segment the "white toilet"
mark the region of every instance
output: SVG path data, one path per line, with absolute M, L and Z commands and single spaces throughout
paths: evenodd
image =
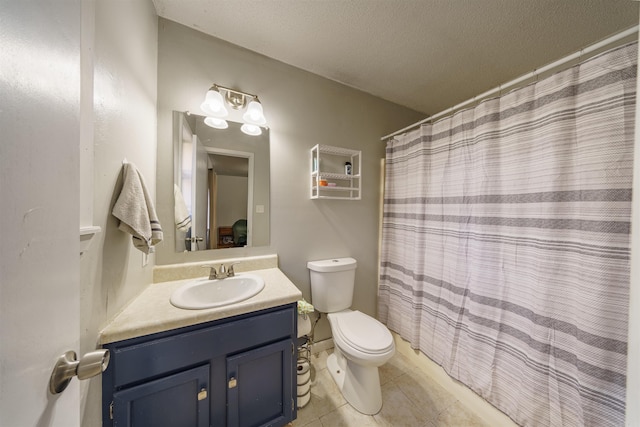
M 307 262 L 307 266 L 310 271 L 312 303 L 319 312 L 326 313 L 330 323 L 334 342 L 334 352 L 327 358 L 327 367 L 346 400 L 357 410 L 363 414 L 372 415 L 378 413 L 382 406 L 382 399 L 378 368 L 392 358 L 395 352 L 393 337 L 387 328 L 377 320 L 361 312 L 350 309 L 353 297 L 356 262 L 352 257 Z

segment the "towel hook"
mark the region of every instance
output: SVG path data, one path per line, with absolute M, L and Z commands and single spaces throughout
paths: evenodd
M 128 162 L 127 158 L 124 158 L 122 161 L 122 165 L 128 164 Z

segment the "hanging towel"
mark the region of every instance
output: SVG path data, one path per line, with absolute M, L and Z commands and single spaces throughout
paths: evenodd
M 191 217 L 186 206 L 183 195 L 179 187 L 174 183 L 174 210 L 175 222 L 176 228 L 180 231 L 187 232 L 191 226 Z
M 155 252 L 154 245 L 162 241 L 163 237 L 161 226 L 156 214 L 155 208 L 145 185 L 142 176 L 133 163 L 126 163 L 123 167 L 123 186 L 112 211 L 113 215 L 120 220 L 119 229 L 132 235 L 132 240 L 134 247 L 147 254 Z

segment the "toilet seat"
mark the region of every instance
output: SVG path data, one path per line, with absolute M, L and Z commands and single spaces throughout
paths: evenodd
M 358 311 L 345 310 L 341 312 L 329 314 L 330 319 L 333 326 L 332 330 L 334 334 L 338 334 L 343 342 L 353 348 L 365 354 L 374 355 L 379 355 L 387 353 L 395 349 L 393 338 L 390 332 L 382 323 L 370 316 Z

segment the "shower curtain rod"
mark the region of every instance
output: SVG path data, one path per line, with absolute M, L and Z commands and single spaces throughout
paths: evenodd
M 422 120 L 381 138 L 381 142 L 417 127 L 427 122 L 449 115 L 455 111 L 507 89 L 511 88 L 531 78 L 535 78 L 539 75 L 559 67 L 575 59 L 579 59 L 584 55 L 592 52 L 621 40 L 638 32 L 639 27 L 637 25 L 599 42 L 582 49 L 561 59 L 528 73 L 488 91 L 476 96 L 434 115 L 428 117 Z

